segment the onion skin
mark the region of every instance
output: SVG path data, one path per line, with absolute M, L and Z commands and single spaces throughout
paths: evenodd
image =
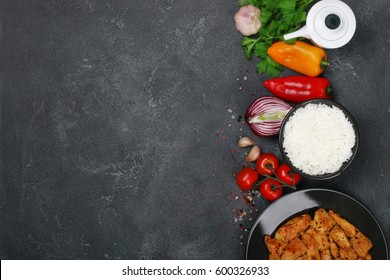
M 248 108 L 246 112 L 245 119 L 253 133 L 258 136 L 265 137 L 275 135 L 277 135 L 279 132 L 281 124 L 285 116 L 293 107 L 282 100 L 276 97 L 268 96 L 266 97 L 262 97 L 254 101 Z

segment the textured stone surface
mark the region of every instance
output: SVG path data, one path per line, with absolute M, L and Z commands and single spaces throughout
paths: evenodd
M 115 0 L 19 1 L 4 0 L 0 4 L 0 114 L 0 177 L 0 258 L 5 259 L 243 259 L 249 228 L 268 203 L 258 197 L 252 209 L 243 202 L 232 175 L 244 162 L 245 150 L 235 148 L 240 135 L 252 135 L 247 126 L 237 121 L 251 102 L 260 96 L 269 95 L 261 83 L 266 77 L 257 75 L 254 62 L 246 62 L 239 44 L 241 37 L 235 29 L 232 17 L 237 10 L 236 1 Z M 390 235 L 390 124 L 390 80 L 388 63 L 390 58 L 389 1 L 345 0 L 355 12 L 358 26 L 355 36 L 346 47 L 327 51 L 331 65 L 323 74 L 332 81 L 336 100 L 349 109 L 359 125 L 361 136 L 361 147 L 355 160 L 346 173 L 335 179 L 324 182 L 303 181 L 301 188 L 320 187 L 338 190 L 357 198 L 374 214 L 388 239 Z M 279 154 L 276 137 L 257 140 L 263 150 Z

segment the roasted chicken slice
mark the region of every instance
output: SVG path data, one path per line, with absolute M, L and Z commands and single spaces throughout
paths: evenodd
M 327 249 L 326 249 L 322 251 L 320 251 L 320 254 L 321 260 L 332 260 L 332 256 L 329 248 Z
M 304 214 L 293 218 L 286 223 L 277 230 L 275 234 L 275 239 L 276 239 L 285 243 L 289 243 L 292 240 L 296 238 L 299 234 L 303 232 L 309 227 L 312 220 L 309 214 Z
M 348 238 L 343 230 L 339 225 L 335 225 L 330 232 L 330 236 L 331 236 L 333 241 L 341 248 L 350 248 L 351 246 L 349 241 Z
M 318 245 L 320 251 L 324 250 L 329 249 L 330 244 L 329 243 L 328 235 L 322 232 L 318 232 L 312 227 L 311 227 L 305 232 L 313 236 L 313 238 L 317 241 Z
M 298 237 L 295 237 L 291 242 L 286 245 L 281 256 L 281 259 L 284 260 L 294 260 L 300 257 L 306 253 L 307 249 L 305 245 L 302 240 Z
M 352 224 L 338 214 L 333 211 L 334 210 L 329 210 L 329 214 L 336 222 L 345 232 L 345 234 L 349 237 L 354 237 L 357 232 L 357 228 Z
M 324 208 L 320 208 L 315 212 L 313 220 L 314 222 L 314 227 L 316 231 L 323 233 L 328 233 L 331 229 L 336 223 L 334 219 L 330 216 Z
M 307 249 L 306 255 L 308 260 L 319 260 L 320 258 L 320 256 L 318 244 L 317 242 L 311 234 L 304 232 L 301 236 L 302 240 L 305 245 Z
M 369 254 L 367 254 L 367 255 L 363 257 L 359 257 L 359 260 L 372 260 L 372 256 Z
M 358 259 L 358 255 L 357 254 L 353 249 L 352 247 L 348 248 L 340 248 L 339 252 L 340 254 L 340 258 L 344 260 L 356 260 Z
M 354 237 L 350 238 L 350 242 L 353 248 L 359 256 L 359 257 L 363 257 L 367 256 L 369 251 L 372 247 L 372 243 L 369 238 L 367 238 L 364 234 L 359 231 L 358 230 L 356 234 Z
M 265 235 L 264 241 L 269 252 L 269 259 L 272 260 L 276 260 L 280 259 L 281 255 L 286 244 L 274 238 L 273 238 L 269 235 Z
M 331 236 L 329 238 L 330 250 L 332 257 L 335 259 L 339 258 L 339 249 L 337 245 L 333 240 Z

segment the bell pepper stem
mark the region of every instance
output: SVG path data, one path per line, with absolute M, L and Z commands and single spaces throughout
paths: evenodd
M 320 63 L 320 67 L 323 68 L 329 65 L 329 62 L 326 61 L 325 58 L 322 58 L 321 62 Z

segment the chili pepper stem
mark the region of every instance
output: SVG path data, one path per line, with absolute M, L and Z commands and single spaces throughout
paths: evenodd
M 326 95 L 330 97 L 332 96 L 333 92 L 333 90 L 331 86 L 327 86 L 326 89 Z

